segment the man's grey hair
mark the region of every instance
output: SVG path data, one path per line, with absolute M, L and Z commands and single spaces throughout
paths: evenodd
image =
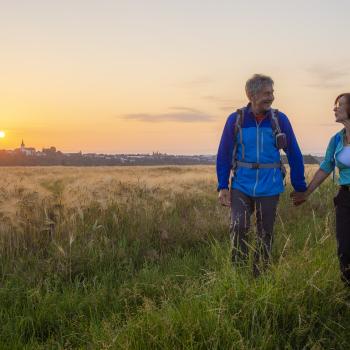
M 267 85 L 269 85 L 273 86 L 274 82 L 271 77 L 265 75 L 259 74 L 254 74 L 246 83 L 245 88 L 247 96 L 253 96 L 260 92 L 263 87 Z

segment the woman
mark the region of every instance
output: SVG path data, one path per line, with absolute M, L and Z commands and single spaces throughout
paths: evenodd
M 334 111 L 335 113 L 335 121 L 344 125 L 344 128 L 333 136 L 330 141 L 326 153 L 325 158 L 309 185 L 306 192 L 302 193 L 298 193 L 294 192 L 291 194 L 294 204 L 298 205 L 304 202 L 307 198 L 329 175 L 334 169 L 336 165 L 339 169 L 339 183 L 340 187 L 337 195 L 334 199 L 334 203 L 336 212 L 336 235 L 338 246 L 338 254 L 342 276 L 342 280 L 350 287 L 350 93 L 345 93 L 338 96 L 335 101 Z

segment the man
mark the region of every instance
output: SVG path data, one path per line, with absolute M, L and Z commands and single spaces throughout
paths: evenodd
M 266 268 L 271 252 L 274 223 L 279 196 L 284 190 L 284 167 L 281 161 L 279 149 L 283 149 L 287 156 L 290 167 L 290 174 L 292 186 L 296 192 L 306 192 L 303 158 L 290 123 L 286 115 L 270 108 L 274 100 L 273 80 L 267 76 L 256 74 L 246 82 L 246 92 L 249 102 L 247 106 L 230 115 L 227 120 L 224 128 L 217 155 L 217 171 L 219 198 L 220 203 L 225 206 L 231 206 L 231 219 L 230 232 L 232 243 L 232 260 L 234 264 L 246 261 L 248 257 L 248 250 L 247 235 L 249 228 L 251 215 L 255 210 L 257 226 L 257 242 L 254 255 L 254 275 L 258 275 L 261 268 Z M 229 181 L 232 169 L 232 177 L 229 191 Z

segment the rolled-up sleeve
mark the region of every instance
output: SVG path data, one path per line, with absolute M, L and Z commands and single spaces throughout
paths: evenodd
M 334 170 L 335 166 L 335 157 L 334 157 L 336 145 L 335 138 L 335 136 L 333 136 L 330 141 L 327 148 L 324 160 L 321 162 L 320 167 L 321 169 L 327 173 L 331 173 Z

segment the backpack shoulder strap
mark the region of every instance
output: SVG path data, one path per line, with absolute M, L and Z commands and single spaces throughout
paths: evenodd
M 240 136 L 240 143 L 242 146 L 242 155 L 244 159 L 244 147 L 242 137 L 242 127 L 244 120 L 245 108 L 240 108 L 242 109 L 238 109 L 236 113 L 237 113 L 236 119 L 234 127 L 234 132 L 233 136 L 234 144 L 232 158 L 232 169 L 235 170 L 236 166 L 236 161 L 237 150 L 238 144 L 236 140 L 239 132 Z
M 244 108 L 240 108 L 242 109 L 237 109 L 237 115 L 234 127 L 234 136 L 236 137 L 239 131 L 242 127 L 244 119 Z
M 279 113 L 278 109 L 271 109 L 271 114 L 272 128 L 275 134 L 281 133 L 281 130 L 279 120 Z
M 282 133 L 280 126 L 279 119 L 279 113 L 278 109 L 271 109 L 271 119 L 273 132 L 276 136 L 277 135 Z M 285 179 L 287 172 L 287 170 L 283 163 L 281 153 L 281 152 L 279 149 L 280 157 L 281 170 L 284 181 L 284 185 L 286 186 L 286 179 Z

